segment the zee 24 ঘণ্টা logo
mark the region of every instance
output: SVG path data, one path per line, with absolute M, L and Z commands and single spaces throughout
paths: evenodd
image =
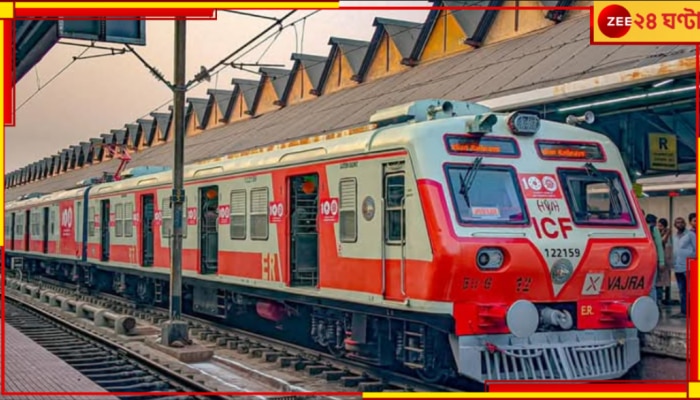
M 609 38 L 616 39 L 627 35 L 631 28 L 635 26 L 641 30 L 652 31 L 663 25 L 667 28 L 672 29 L 677 29 L 696 30 L 700 29 L 700 12 L 694 10 L 689 8 L 683 8 L 683 13 L 662 13 L 658 16 L 654 13 L 648 13 L 644 14 L 636 13 L 633 17 L 628 9 L 621 5 L 617 4 L 613 4 L 605 7 L 599 14 L 597 20 L 598 27 L 602 34 Z

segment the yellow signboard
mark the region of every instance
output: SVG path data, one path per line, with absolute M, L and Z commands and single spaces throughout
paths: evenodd
M 593 2 L 592 35 L 592 43 L 597 44 L 655 44 L 666 43 L 670 44 L 697 43 L 700 25 L 700 2 L 694 1 L 605 1 L 597 0 Z
M 668 133 L 649 133 L 649 168 L 653 170 L 678 170 L 677 151 L 677 140 L 676 135 Z

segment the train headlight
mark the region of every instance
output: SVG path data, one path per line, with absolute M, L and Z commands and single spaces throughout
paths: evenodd
M 495 270 L 501 268 L 503 264 L 504 260 L 504 254 L 500 249 L 496 248 L 484 248 L 479 250 L 476 257 L 476 261 L 479 268 L 483 270 Z
M 511 114 L 507 120 L 507 124 L 511 132 L 516 135 L 529 136 L 535 135 L 539 131 L 541 123 L 539 114 L 535 112 L 525 111 L 519 111 Z
M 611 267 L 619 269 L 629 267 L 631 263 L 632 259 L 632 253 L 629 249 L 620 247 L 616 247 L 611 250 L 609 256 L 609 262 Z

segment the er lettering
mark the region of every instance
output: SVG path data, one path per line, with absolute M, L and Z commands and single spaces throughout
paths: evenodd
M 629 17 L 619 17 L 608 16 L 607 26 L 612 27 L 632 26 L 632 20 L 631 16 Z
M 594 315 L 593 309 L 591 305 L 583 305 L 585 306 L 581 306 L 581 315 L 584 316 L 589 316 Z

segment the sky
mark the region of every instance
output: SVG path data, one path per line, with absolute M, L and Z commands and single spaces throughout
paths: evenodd
M 166 110 L 173 96 L 165 84 L 159 81 L 131 54 L 72 60 L 86 49 L 58 42 L 48 53 L 16 86 L 16 126 L 5 128 L 5 173 L 11 172 L 26 165 L 57 153 L 63 149 L 120 128 L 158 110 Z M 305 19 L 314 10 L 299 10 L 284 22 L 298 22 L 282 31 L 276 39 L 271 38 L 235 62 L 275 64 L 282 68 L 291 69 L 291 53 L 300 53 L 327 56 L 330 50 L 328 40 L 332 36 L 369 41 L 374 31 L 372 23 L 376 16 L 424 23 L 428 10 L 369 10 L 365 11 L 323 10 Z M 202 66 L 209 68 L 269 26 L 272 21 L 220 11 L 216 21 L 187 21 L 186 79 L 190 80 Z M 173 80 L 174 21 L 146 21 L 146 46 L 135 46 L 136 51 L 169 80 Z M 231 78 L 238 78 L 259 80 L 259 75 L 238 69 L 228 68 L 187 92 L 187 97 L 207 98 L 206 89 L 232 89 Z M 422 1 L 341 1 L 343 6 L 431 5 Z M 289 11 L 250 11 L 258 15 L 281 16 Z M 88 49 L 82 57 L 106 54 L 106 50 Z M 101 43 L 98 45 L 117 48 L 122 46 Z M 254 71 L 258 67 L 245 67 Z

